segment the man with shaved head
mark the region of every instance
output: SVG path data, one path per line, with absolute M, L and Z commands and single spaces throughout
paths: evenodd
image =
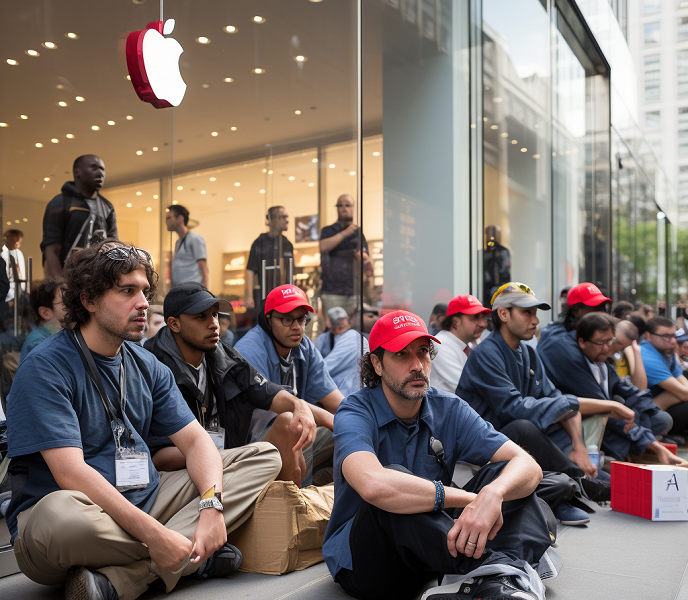
M 43 222 L 43 238 L 41 244 L 45 274 L 49 277 L 61 277 L 65 260 L 72 249 L 88 247 L 93 244 L 101 242 L 107 238 L 118 238 L 115 210 L 112 204 L 99 194 L 105 180 L 105 166 L 102 160 L 94 155 L 82 155 L 73 162 L 73 181 L 68 181 L 62 186 L 61 193 L 53 198 L 46 207 Z
M 358 270 L 362 260 L 366 275 L 371 276 L 372 270 L 366 238 L 354 222 L 355 200 L 350 194 L 341 194 L 336 203 L 338 219 L 334 224 L 324 227 L 321 232 L 319 246 L 321 256 L 322 278 L 321 299 L 325 315 L 330 308 L 339 306 L 345 309 L 351 317 L 356 310 L 356 282 L 359 281 Z

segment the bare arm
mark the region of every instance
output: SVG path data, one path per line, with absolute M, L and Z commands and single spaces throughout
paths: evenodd
M 128 533 L 148 546 L 151 558 L 159 568 L 176 571 L 181 568 L 184 560 L 192 551 L 192 543 L 180 534 L 166 528 L 157 521 L 131 503 L 99 473 L 84 461 L 83 452 L 79 447 L 64 447 L 40 451 L 60 489 L 81 491 L 93 502 L 99 506 Z
M 624 352 L 626 356 L 629 367 L 629 371 L 632 383 L 640 390 L 644 390 L 648 388 L 648 382 L 639 344 L 635 341 L 633 341 L 631 346 L 626 348 Z
M 569 459 L 585 472 L 586 475 L 593 478 L 597 476 L 597 468 L 590 462 L 588 453 L 582 438 L 582 419 L 579 411 L 574 416 L 561 422 L 563 427 L 569 435 L 571 439 L 573 447 L 572 451 L 568 455 Z
M 210 283 L 209 270 L 208 266 L 207 259 L 200 259 L 196 261 L 202 278 L 202 284 L 207 288 L 205 289 L 210 289 Z
M 316 424 L 313 413 L 310 409 L 308 403 L 296 397 L 285 390 L 280 390 L 273 399 L 270 410 L 278 414 L 289 412 L 294 414 L 288 428 L 294 433 L 300 432 L 301 436 L 297 443 L 292 449 L 295 452 L 302 449 L 310 444 L 314 441 L 316 433 Z
M 604 414 L 614 418 L 622 420 L 626 423 L 625 429 L 630 429 L 634 423 L 635 414 L 633 410 L 618 402 L 611 400 L 607 400 L 579 397 L 579 410 L 582 415 Z
M 246 269 L 245 274 L 244 301 L 245 306 L 248 308 L 254 308 L 253 290 L 254 288 L 254 273 L 251 269 Z
M 61 244 L 51 244 L 46 246 L 44 252 L 46 261 L 45 266 L 45 273 L 47 277 L 62 277 L 62 267 L 60 262 Z
M 662 389 L 674 395 L 682 402 L 688 401 L 688 381 L 683 374 L 678 377 L 672 377 L 658 384 Z
M 334 414 L 339 406 L 340 403 L 344 398 L 343 394 L 337 389 L 336 389 L 321 399 L 319 402 L 326 410 L 332 414 Z
M 668 449 L 657 441 L 654 441 L 647 446 L 646 450 L 654 453 L 661 464 L 671 465 L 684 467 L 688 467 L 688 461 L 683 459 L 669 451 Z
M 347 227 L 333 236 L 319 240 L 319 248 L 321 253 L 332 251 L 334 249 L 349 236 L 354 234 L 357 230 L 358 226 L 352 223 Z

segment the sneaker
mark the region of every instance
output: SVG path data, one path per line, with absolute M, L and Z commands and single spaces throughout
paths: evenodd
M 671 434 L 666 436 L 662 439 L 662 443 L 672 444 L 676 444 L 678 446 L 686 446 L 686 438 L 680 435 Z
M 567 503 L 562 503 L 553 510 L 554 514 L 562 525 L 582 525 L 590 522 L 590 519 L 587 513 L 583 510 L 575 507 Z
M 611 483 L 603 482 L 598 480 L 594 480 L 586 478 L 582 478 L 580 481 L 582 487 L 587 497 L 592 501 L 600 503 L 603 502 L 609 502 L 611 499 Z
M 69 570 L 65 586 L 65 600 L 118 600 L 118 595 L 114 587 L 106 576 L 96 571 L 92 571 L 84 567 L 73 567 Z
M 196 578 L 203 580 L 216 577 L 226 577 L 231 575 L 237 571 L 241 565 L 242 561 L 242 554 L 237 548 L 230 544 L 226 543 L 201 565 L 196 572 Z
M 473 593 L 473 598 L 484 600 L 538 600 L 537 595 L 529 591 L 523 590 L 515 576 L 496 575 L 483 578 L 478 585 Z

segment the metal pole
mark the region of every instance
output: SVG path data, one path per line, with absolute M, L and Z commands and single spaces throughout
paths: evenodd
M 288 283 L 293 285 L 294 281 L 294 261 L 293 257 L 290 257 L 289 260 L 289 272 L 288 270 L 289 275 L 289 279 Z
M 28 262 L 26 282 L 26 290 L 29 295 L 31 291 L 31 284 L 33 280 L 33 273 L 32 275 L 33 267 L 33 261 L 32 257 L 28 257 Z
M 261 268 L 261 296 L 262 300 L 266 300 L 266 272 L 267 262 L 265 258 L 260 262 L 262 263 Z

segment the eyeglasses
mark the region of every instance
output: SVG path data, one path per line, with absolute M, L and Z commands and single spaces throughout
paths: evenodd
M 617 338 L 614 337 L 609 340 L 608 340 L 601 342 L 597 342 L 590 340 L 585 340 L 588 342 L 597 346 L 603 347 L 612 345 L 616 340 Z
M 291 327 L 295 320 L 300 327 L 304 327 L 310 323 L 311 319 L 310 315 L 304 315 L 304 316 L 297 318 L 287 316 L 285 317 L 276 317 L 281 322 L 284 327 Z
M 336 204 L 335 207 L 338 208 L 350 208 L 354 205 L 346 204 Z
M 142 259 L 147 262 L 152 264 L 152 259 L 150 254 L 145 250 L 137 247 L 131 246 L 116 245 L 107 249 L 105 246 L 100 251 L 109 259 L 117 261 L 123 261 L 129 259 L 133 254 L 137 254 Z
M 663 338 L 666 342 L 668 342 L 676 338 L 674 334 L 658 334 L 650 332 L 650 334 L 659 337 Z

